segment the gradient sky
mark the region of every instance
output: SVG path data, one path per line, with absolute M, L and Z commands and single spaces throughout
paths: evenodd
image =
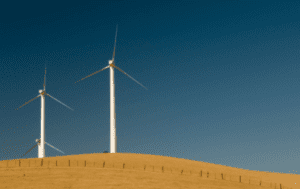
M 124 71 L 148 88 L 147 91 L 119 71 L 115 69 L 116 108 L 118 145 L 117 152 L 124 152 L 162 155 L 207 162 L 252 170 L 291 173 L 300 174 L 300 127 L 300 63 L 300 2 L 283 2 L 231 1 L 226 2 L 172 1 L 85 1 L 80 2 L 70 1 L 51 1 L 44 3 L 37 1 L 13 1 L 0 4 L 0 96 L 1 160 L 16 159 L 26 152 L 40 135 L 40 121 L 41 99 L 37 99 L 18 110 L 14 110 L 37 95 L 43 87 L 45 63 L 47 67 L 46 92 L 74 109 L 72 111 L 46 96 L 46 141 L 69 155 L 109 151 L 110 112 L 109 69 L 80 82 L 76 81 L 108 65 L 108 60 L 112 57 L 116 26 L 118 23 L 118 33 L 115 62 Z M 62 154 L 46 145 L 46 156 L 57 156 Z M 37 147 L 24 157 L 27 158 L 37 157 Z

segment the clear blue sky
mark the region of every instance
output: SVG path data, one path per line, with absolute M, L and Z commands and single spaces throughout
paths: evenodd
M 0 121 L 2 149 L 0 155 L 1 160 L 17 158 L 26 152 L 40 135 L 40 119 L 41 99 L 37 99 L 18 110 L 14 110 L 39 94 L 38 91 L 43 88 L 44 68 L 47 63 L 47 83 L 46 91 L 75 110 L 70 110 L 46 96 L 46 141 L 69 155 L 109 151 L 110 111 L 109 100 L 109 69 L 80 82 L 76 81 L 108 65 L 108 60 L 112 57 L 116 25 L 119 24 L 115 62 L 119 67 L 148 88 L 144 89 L 119 71 L 115 70 L 117 132 L 118 140 L 118 152 L 144 153 L 190 159 L 252 170 L 292 173 L 300 173 L 300 127 L 300 63 L 300 23 L 299 18 L 300 2 L 283 2 L 232 1 L 228 2 L 170 1 L 85 1 L 80 2 L 70 1 L 53 1 L 45 3 L 38 1 L 15 1 L 0 5 Z M 56 156 L 61 154 L 46 145 L 46 156 Z M 37 147 L 24 157 L 30 158 L 37 157 Z

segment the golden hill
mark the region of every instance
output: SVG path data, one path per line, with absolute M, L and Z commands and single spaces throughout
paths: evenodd
M 109 154 L 96 153 L 94 154 L 88 154 L 40 158 L 10 160 L 0 161 L 0 188 L 11 188 L 16 189 L 20 188 L 41 189 L 53 189 L 68 188 L 75 189 L 79 188 L 86 189 L 100 188 L 102 189 L 109 188 L 124 189 L 141 188 L 145 189 L 152 188 L 168 188 L 172 189 L 181 188 L 186 189 L 190 188 L 205 189 L 258 189 L 271 188 L 275 189 L 300 188 L 300 175 L 290 174 L 283 174 L 266 172 L 252 171 L 220 165 L 184 159 L 153 155 L 141 154 L 121 153 Z

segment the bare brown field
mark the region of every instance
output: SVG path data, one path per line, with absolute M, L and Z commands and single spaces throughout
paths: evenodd
M 120 153 L 110 154 L 94 153 L 96 154 L 87 154 L 67 156 L 49 157 L 41 159 L 37 158 L 0 161 L 0 188 L 29 189 L 41 188 L 44 189 L 53 189 L 68 188 L 72 189 L 83 188 L 102 188 L 106 189 L 115 188 L 129 189 L 134 188 L 156 188 L 171 189 L 182 188 L 187 189 L 191 188 L 208 189 L 254 189 L 258 188 L 289 189 L 287 188 L 300 189 L 300 175 L 264 172 L 260 171 L 252 171 L 220 165 L 178 158 L 143 154 Z

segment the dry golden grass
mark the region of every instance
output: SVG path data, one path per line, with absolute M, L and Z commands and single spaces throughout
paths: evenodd
M 49 157 L 41 159 L 37 158 L 0 161 L 0 188 L 12 188 L 16 189 L 21 188 L 40 188 L 44 189 L 69 188 L 120 188 L 124 189 L 139 188 L 147 189 L 152 188 L 173 188 L 225 189 L 238 189 L 272 188 L 280 189 L 280 183 L 282 189 L 292 188 L 297 189 L 297 184 L 300 185 L 296 180 L 300 181 L 300 175 L 284 174 L 253 171 L 246 170 L 197 161 L 168 157 L 152 155 L 123 153 L 109 154 L 99 154 L 88 154 L 68 156 Z

